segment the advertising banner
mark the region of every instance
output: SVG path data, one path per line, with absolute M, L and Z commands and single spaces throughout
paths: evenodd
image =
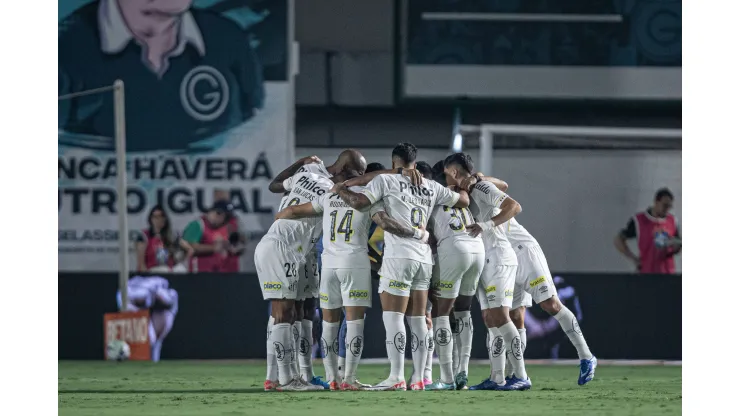
M 279 197 L 266 191 L 271 177 L 287 165 L 293 154 L 293 92 L 289 75 L 288 0 L 249 1 L 245 0 L 59 0 L 59 97 L 111 85 L 119 78 L 125 85 L 126 170 L 128 182 L 127 199 L 131 242 L 139 238 L 141 231 L 149 228 L 149 212 L 155 206 L 162 206 L 174 233 L 180 235 L 187 224 L 200 218 L 218 199 L 231 202 L 241 232 L 247 236 L 247 251 L 240 256 L 240 271 L 252 271 L 254 242 L 269 228 Z M 118 237 L 115 146 L 113 92 L 107 91 L 59 100 L 58 169 L 58 268 L 64 271 L 113 271 L 118 269 Z M 131 255 L 132 268 L 137 257 Z
M 130 360 L 139 361 L 148 361 L 151 357 L 150 351 L 149 328 L 149 310 L 142 310 L 140 311 L 130 311 L 115 313 L 108 313 L 104 314 L 104 347 L 105 353 L 107 356 L 107 348 L 105 348 L 111 341 L 118 340 L 126 342 L 130 348 Z

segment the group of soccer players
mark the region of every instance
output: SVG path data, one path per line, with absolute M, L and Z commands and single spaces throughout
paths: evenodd
M 454 153 L 432 167 L 416 160 L 416 146 L 403 142 L 392 150 L 392 169 L 369 169 L 363 156 L 357 150 L 344 150 L 330 167 L 314 156 L 301 159 L 276 176 L 269 187 L 272 192 L 284 194 L 276 220 L 255 249 L 255 263 L 264 299 L 272 302 L 267 331 L 267 374 L 264 390 L 299 391 L 323 389 L 340 390 L 449 390 L 469 388 L 467 377 L 473 331 L 470 309 L 474 296 L 478 299 L 488 331 L 487 342 L 491 367 L 491 376 L 470 390 L 526 390 L 532 387 L 522 358 L 526 344 L 523 310 L 534 301 L 557 320 L 577 350 L 580 360 L 579 386 L 593 379 L 597 361 L 589 349 L 574 314 L 560 302 L 543 253 L 535 239 L 514 219 L 522 207 L 504 191 L 509 187 L 504 181 L 475 172 L 471 157 L 462 153 Z M 368 238 L 374 224 L 385 232 L 380 274 L 379 290 L 390 370 L 389 378 L 375 385 L 361 384 L 356 375 L 363 348 L 365 309 L 371 306 L 371 263 L 368 253 Z M 314 375 L 311 356 L 312 319 L 318 297 L 323 319 L 321 343 L 327 382 Z M 413 371 L 408 382 L 405 377 L 404 360 L 407 337 L 412 350 Z M 439 356 L 440 378 L 433 383 L 430 375 L 432 351 Z M 316 245 L 320 238 L 323 249 L 320 269 Z M 403 317 L 411 330 L 408 338 Z M 340 364 L 340 350 L 346 353 Z

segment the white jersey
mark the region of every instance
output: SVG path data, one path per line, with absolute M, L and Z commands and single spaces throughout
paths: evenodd
M 265 238 L 276 240 L 284 243 L 296 257 L 295 262 L 302 262 L 307 254 L 312 250 L 321 232 L 321 217 L 316 217 L 297 219 L 279 219 L 274 222 L 266 234 Z M 280 207 L 281 210 L 287 206 L 297 205 L 314 201 L 318 197 L 328 192 L 334 183 L 327 178 L 308 172 L 301 172 L 285 180 L 283 184 L 286 190 L 290 190 L 289 194 L 283 197 L 283 202 Z
M 482 237 L 471 237 L 465 227 L 475 222 L 472 214 L 468 208 L 457 208 L 446 206 L 434 206 L 429 224 L 432 226 L 432 232 L 437 242 L 438 251 L 444 252 L 483 253 L 485 252 Z
M 507 228 L 507 237 L 511 244 L 515 247 L 520 246 L 525 247 L 539 245 L 538 241 L 513 217 L 512 219 L 508 221 Z
M 306 164 L 299 168 L 296 174 L 301 173 L 311 173 L 327 178 L 331 178 L 333 175 L 329 173 L 322 161 L 321 163 L 312 163 Z
M 129 289 L 134 288 L 141 290 L 147 290 L 153 294 L 160 290 L 169 288 L 169 284 L 168 280 L 160 276 L 150 276 L 146 277 L 140 276 L 135 276 L 129 279 L 128 284 Z
M 501 211 L 500 207 L 502 203 L 509 196 L 497 188 L 492 183 L 483 181 L 476 184 L 470 195 L 471 202 L 470 209 L 477 221 L 482 223 L 490 220 Z M 490 232 L 484 232 L 483 237 L 486 253 L 494 256 L 497 261 L 497 265 L 517 265 L 517 261 L 515 253 L 506 235 L 506 223 L 496 227 Z
M 422 184 L 418 186 L 413 185 L 407 177 L 399 174 L 381 174 L 374 178 L 363 191 L 372 203 L 383 201 L 385 210 L 390 217 L 402 224 L 416 229 L 425 229 L 432 210 L 437 205 L 455 206 L 459 198 L 459 194 L 450 190 L 436 182 L 423 179 Z M 384 237 L 384 249 L 383 258 L 394 258 L 414 260 L 427 264 L 433 264 L 431 249 L 429 245 L 412 238 L 404 238 L 385 232 Z
M 369 229 L 372 222 L 372 216 L 377 212 L 382 210 L 382 202 L 373 204 L 368 210 L 363 211 L 355 210 L 342 200 L 336 193 L 325 193 L 311 203 L 315 212 L 323 213 L 323 241 L 322 263 L 323 267 L 340 269 L 365 268 L 370 268 L 367 245 Z M 353 187 L 349 189 L 359 193 L 363 188 Z

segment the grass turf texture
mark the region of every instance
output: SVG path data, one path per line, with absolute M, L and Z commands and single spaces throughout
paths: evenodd
M 478 415 L 487 414 L 546 415 L 642 415 L 681 414 L 681 367 L 654 367 L 598 366 L 595 379 L 585 386 L 577 386 L 578 366 L 529 366 L 528 371 L 533 383 L 532 390 L 523 392 L 463 391 L 419 392 L 332 392 L 328 391 L 283 393 L 262 391 L 265 369 L 264 363 L 166 361 L 155 364 L 147 362 L 80 362 L 60 361 L 58 367 L 59 415 L 131 416 L 202 415 L 273 415 L 277 416 L 308 415 L 374 416 L 387 415 Z M 359 365 L 359 379 L 366 383 L 376 383 L 387 377 L 388 365 Z M 477 383 L 488 375 L 488 365 L 471 366 L 470 383 Z M 319 361 L 316 369 L 320 375 L 324 373 Z M 411 363 L 405 369 L 410 372 Z M 435 365 L 435 377 L 439 373 Z

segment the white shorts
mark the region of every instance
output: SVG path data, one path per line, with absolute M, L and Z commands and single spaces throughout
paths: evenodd
M 516 275 L 516 281 L 513 308 L 524 306 L 528 307 L 532 306 L 532 300 L 538 304 L 556 295 L 557 291 L 550 273 L 548 265 L 544 255 L 539 245 L 532 246 L 516 246 L 515 249 L 519 264 Z
M 494 265 L 495 260 L 487 256 L 485 265 L 478 285 L 477 296 L 482 310 L 501 307 L 506 307 L 511 308 L 512 304 L 515 284 L 515 279 L 517 266 L 511 265 Z
M 454 252 L 446 253 L 442 252 L 439 256 L 434 266 L 431 286 L 437 291 L 440 298 L 451 299 L 455 299 L 458 295 L 469 296 L 475 295 L 479 279 L 483 270 L 485 262 L 485 253 L 464 253 Z
M 320 297 L 320 305 L 322 309 L 337 309 L 343 306 L 360 307 L 371 307 L 372 299 L 371 268 L 359 269 L 344 269 L 328 268 L 324 267 L 321 272 L 319 299 Z
M 297 289 L 298 277 L 298 271 L 301 265 L 295 261 L 295 257 L 289 252 L 287 247 L 282 243 L 278 241 L 270 239 L 263 239 L 257 245 L 255 249 L 255 264 L 264 300 L 275 299 L 287 299 L 296 300 L 298 293 Z
M 301 264 L 298 272 L 299 282 L 298 287 L 297 300 L 304 300 L 319 297 L 320 278 L 318 264 L 318 256 L 315 251 L 311 251 L 306 257 L 306 261 Z
M 380 278 L 378 293 L 388 292 L 393 295 L 409 297 L 411 290 L 428 290 L 430 285 L 433 264 L 428 264 L 413 260 L 394 258 L 384 259 L 379 272 Z

